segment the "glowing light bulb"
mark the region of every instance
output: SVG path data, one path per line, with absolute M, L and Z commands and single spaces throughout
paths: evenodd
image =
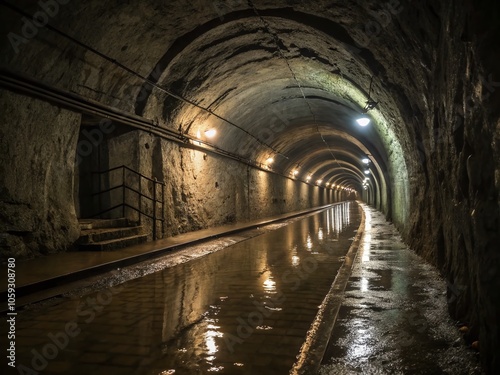
M 211 129 L 204 132 L 204 133 L 207 138 L 213 138 L 217 133 L 218 132 L 214 129 Z
M 356 121 L 359 125 L 365 127 L 363 126 L 367 126 L 370 122 L 370 119 L 367 117 L 360 117 L 362 118 L 358 118 Z

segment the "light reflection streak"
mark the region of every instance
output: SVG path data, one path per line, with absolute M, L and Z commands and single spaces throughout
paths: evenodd
M 362 277 L 361 280 L 361 292 L 367 292 L 368 290 L 368 279 L 367 279 L 364 277 Z
M 371 214 L 368 210 L 366 211 L 365 212 L 365 234 L 363 238 L 363 245 L 362 262 L 365 262 L 370 261 L 370 252 L 372 237 L 370 233 L 372 227 L 371 224 L 372 216 L 371 218 Z
M 372 335 L 369 329 L 363 328 L 357 328 L 354 332 L 353 336 L 354 336 L 353 340 L 349 343 L 348 353 L 348 357 L 352 360 L 360 358 L 367 358 L 371 355 L 374 350 L 373 339 Z
M 292 249 L 291 253 L 292 257 L 292 266 L 296 267 L 300 265 L 300 257 L 298 256 L 298 252 L 297 245 L 295 245 Z
M 310 234 L 308 234 L 307 241 L 306 245 L 308 250 L 310 251 L 312 248 L 312 240 Z
M 270 277 L 266 280 L 265 280 L 263 284 L 265 292 L 269 293 L 277 291 L 276 290 L 276 282 L 272 280 L 272 277 Z

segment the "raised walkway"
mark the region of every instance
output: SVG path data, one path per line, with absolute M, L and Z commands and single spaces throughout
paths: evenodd
M 321 335 L 329 334 L 329 344 L 319 349 L 323 353 L 321 365 L 311 366 L 306 373 L 316 373 L 319 368 L 321 375 L 375 374 L 434 375 L 441 374 L 468 375 L 481 374 L 476 352 L 466 347 L 458 328 L 450 318 L 447 311 L 446 283 L 435 269 L 404 244 L 396 229 L 381 213 L 370 207 L 362 205 L 365 215 L 365 226 L 356 258 L 336 315 L 332 330 Z M 314 351 L 309 356 L 318 357 Z

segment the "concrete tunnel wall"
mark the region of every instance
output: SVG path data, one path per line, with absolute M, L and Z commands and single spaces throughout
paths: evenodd
M 367 196 L 396 224 L 408 245 L 440 270 L 449 282 L 450 315 L 471 325 L 471 338 L 480 338 L 482 363 L 490 370 L 500 367 L 495 353 L 500 344 L 499 186 L 500 182 L 500 70 L 498 66 L 499 4 L 493 1 L 467 2 L 353 1 L 230 1 L 226 3 L 197 1 L 163 3 L 151 1 L 59 2 L 50 9 L 49 24 L 63 34 L 42 26 L 28 30 L 22 14 L 2 2 L 0 149 L 0 224 L 2 255 L 28 256 L 66 250 L 78 236 L 77 211 L 74 202 L 74 158 L 80 126 L 94 126 L 103 118 L 68 107 L 67 101 L 43 98 L 35 92 L 8 83 L 5 77 L 20 74 L 83 100 L 92 108 L 101 104 L 150 121 L 152 131 L 124 129 L 122 123 L 116 123 L 117 132 L 109 134 L 111 144 L 124 140 L 135 147 L 122 153 L 135 161 L 143 173 L 163 177 L 168 184 L 168 235 L 204 227 L 308 207 L 331 201 L 333 193 L 282 177 L 295 168 L 308 173 L 331 183 L 346 184 L 362 193 L 359 157 L 371 154 L 374 180 Z M 182 143 L 151 137 L 157 129 L 194 139 L 208 128 L 216 128 L 220 137 L 204 146 L 240 156 L 240 161 L 207 151 L 182 147 Z M 352 121 L 364 106 L 373 76 L 371 96 L 380 103 L 369 114 L 374 125 L 360 130 Z M 27 19 L 41 9 L 38 3 L 22 0 L 15 3 Z M 274 174 L 247 165 L 263 163 L 272 154 Z M 178 101 L 159 86 L 184 99 Z M 159 85 L 154 88 L 137 74 Z M 97 54 L 76 40 L 102 53 Z

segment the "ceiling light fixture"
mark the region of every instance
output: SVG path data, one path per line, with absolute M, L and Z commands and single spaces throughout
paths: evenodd
M 368 95 L 368 99 L 365 103 L 365 107 L 363 109 L 361 113 L 366 116 L 361 117 L 356 120 L 356 122 L 361 126 L 366 126 L 370 123 L 371 119 L 365 115 L 371 110 L 375 108 L 378 104 L 378 102 L 374 101 L 371 97 L 372 88 L 373 84 L 373 75 L 371 78 Z
M 367 126 L 370 122 L 370 119 L 368 117 L 364 116 L 365 117 L 358 118 L 356 121 L 359 125 L 365 127 L 363 126 Z
M 218 132 L 214 129 L 208 129 L 210 130 L 206 130 L 204 133 L 207 138 L 213 138 L 217 133 Z

